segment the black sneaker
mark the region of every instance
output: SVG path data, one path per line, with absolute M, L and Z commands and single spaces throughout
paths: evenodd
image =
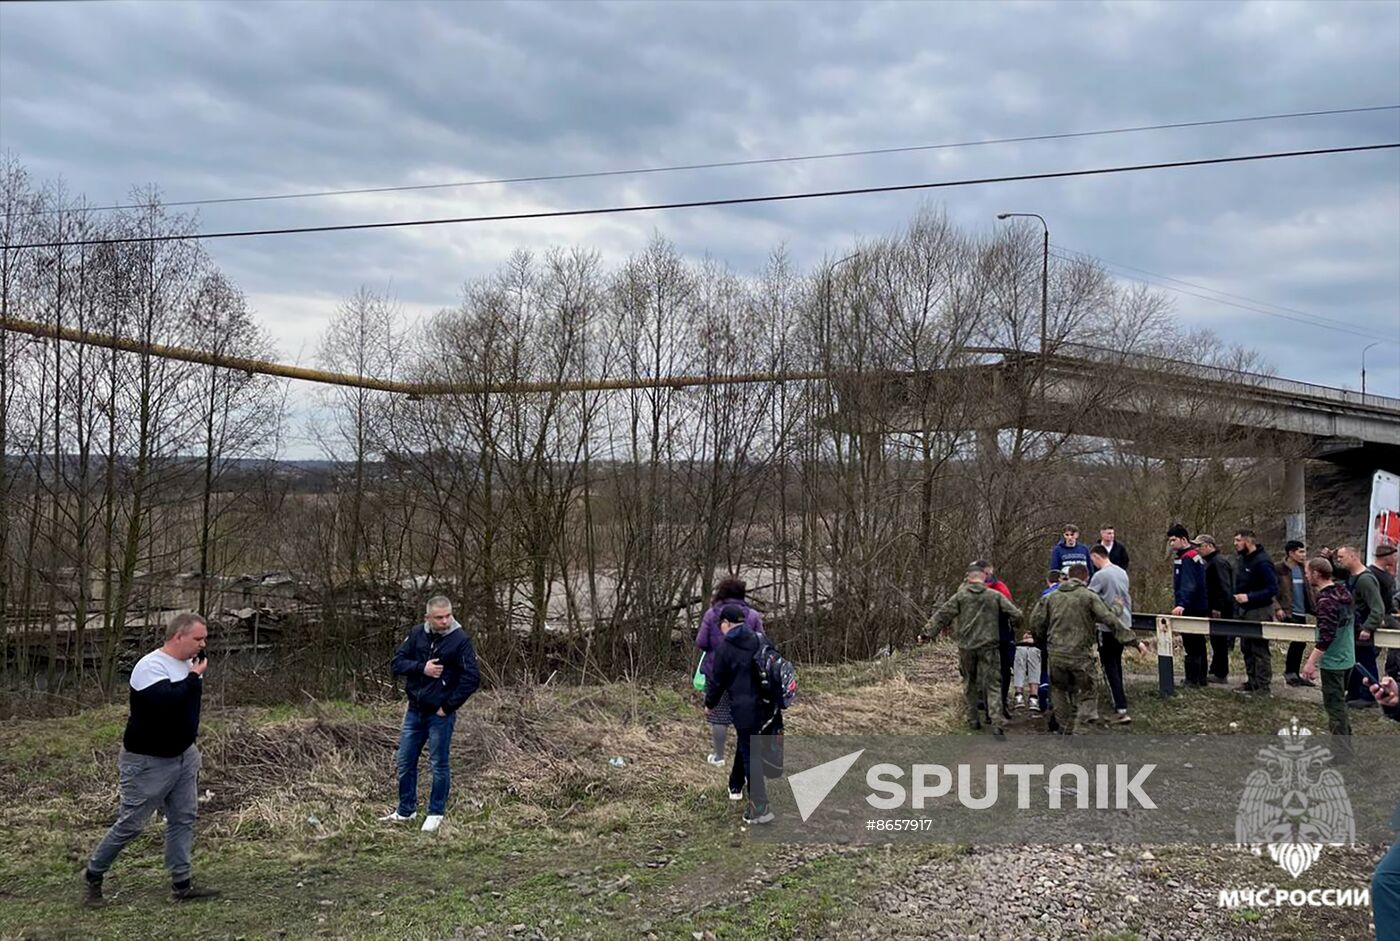
M 95 877 L 89 873 L 85 866 L 83 872 L 84 890 L 83 901 L 84 907 L 95 908 L 105 906 L 108 902 L 103 893 L 103 877 L 99 875 Z
M 1374 700 L 1351 699 L 1347 701 L 1347 706 L 1351 708 L 1362 709 L 1375 707 L 1376 704 Z
M 1212 675 L 1208 679 L 1209 684 L 1222 685 L 1228 685 L 1228 677 Z
M 183 883 L 172 885 L 172 901 L 179 902 L 187 902 L 211 900 L 221 897 L 221 893 L 216 890 L 194 886 L 192 882 L 187 881 Z
M 1295 687 L 1314 687 L 1317 685 L 1312 681 L 1304 678 L 1300 675 L 1294 674 L 1286 675 L 1285 679 L 1288 686 Z

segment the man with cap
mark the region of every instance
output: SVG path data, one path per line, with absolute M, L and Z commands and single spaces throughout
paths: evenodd
M 1223 554 L 1215 537 L 1209 534 L 1198 534 L 1195 540 L 1196 550 L 1205 563 L 1207 601 L 1211 618 L 1234 619 L 1235 613 L 1233 570 Z M 1224 684 L 1228 683 L 1229 657 L 1235 645 L 1235 637 L 1212 635 L 1209 639 L 1211 654 L 1208 683 Z
M 1086 586 L 1088 571 L 1085 565 L 1073 564 L 1058 587 L 1042 596 L 1029 618 L 1029 630 L 1036 642 L 1047 643 L 1053 710 L 1064 732 L 1084 733 L 1098 720 L 1097 679 L 1100 668 L 1095 650 L 1098 624 L 1108 626 L 1117 640 L 1125 646 L 1135 644 L 1140 654 L 1146 654 L 1147 648 L 1119 618 L 1121 607 L 1115 611 Z
M 1013 632 L 1022 620 L 1022 612 L 1002 594 L 986 587 L 986 570 L 977 562 L 967 569 L 965 584 L 939 608 L 930 621 L 931 633 L 936 634 L 952 625 L 959 650 L 959 669 L 963 678 L 969 727 L 976 731 L 982 727 L 979 701 L 993 707 L 988 710 L 994 736 L 1003 736 L 1006 719 L 1003 712 L 995 707 L 1000 689 L 999 627 L 1001 615 L 1005 614 Z
M 1206 572 L 1204 560 L 1199 556 L 1185 527 L 1178 523 L 1170 527 L 1167 534 L 1169 547 L 1174 551 L 1173 588 L 1174 606 L 1171 613 L 1175 616 L 1208 617 L 1210 612 L 1206 584 Z M 1205 687 L 1207 683 L 1207 636 L 1198 634 L 1183 634 L 1182 640 L 1185 657 L 1185 685 L 1189 687 Z

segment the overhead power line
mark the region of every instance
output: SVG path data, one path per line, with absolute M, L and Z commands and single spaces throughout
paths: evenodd
M 1017 136 L 945 143 L 673 165 L 564 173 L 426 184 L 413 184 L 173 201 L 163 202 L 165 206 L 176 207 L 308 199 L 336 196 L 422 191 L 492 185 L 563 181 L 778 164 L 933 151 L 1015 143 L 1040 142 L 1158 131 L 1400 110 L 1400 104 L 1280 113 L 1079 131 Z M 107 211 L 144 208 L 140 202 L 93 207 L 85 207 L 84 211 Z M 48 214 L 66 211 L 61 209 L 42 209 L 20 215 Z
M 1382 336 L 1354 327 L 1336 325 L 1303 318 L 1275 311 L 1262 307 L 1232 301 L 1209 295 L 1188 290 L 1141 276 L 1136 277 L 1115 272 L 1118 277 L 1131 281 L 1224 306 L 1288 320 L 1305 325 L 1350 334 L 1358 337 L 1370 339 L 1384 339 Z M 1081 261 L 1079 257 L 1053 251 L 1051 255 L 1061 260 L 1070 262 Z M 1108 262 L 1099 262 L 1106 267 L 1113 268 Z
M 1225 305 L 1326 329 L 1351 333 L 1358 336 L 1395 342 L 1384 335 L 1347 322 L 1253 298 L 1222 291 L 1192 282 L 1103 259 L 1091 254 L 1052 244 L 1052 254 L 1064 261 L 1086 260 L 1113 269 L 1134 272 L 1147 277 L 1135 277 L 1124 274 L 1118 274 L 1125 279 Z M 1208 293 L 1200 294 L 1175 286 L 1176 284 Z
M 385 229 L 490 222 L 520 221 L 743 205 L 860 195 L 883 194 L 1037 180 L 1062 179 L 1201 166 L 1233 164 L 1302 157 L 1400 149 L 1400 143 L 1386 143 L 1278 152 L 1073 170 L 821 191 L 569 210 L 554 210 L 487 215 L 394 221 L 161 235 L 112 237 L 0 245 L 4 249 L 27 249 L 112 244 L 127 244 Z

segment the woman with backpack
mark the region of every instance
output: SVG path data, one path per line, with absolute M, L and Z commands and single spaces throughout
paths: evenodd
M 711 714 L 722 700 L 727 700 L 736 732 L 736 753 L 729 780 L 729 794 L 732 801 L 742 799 L 747 784 L 748 802 L 743 819 L 747 825 L 770 824 L 774 817 L 767 804 L 764 757 L 753 738 L 765 739 L 760 733 L 778 710 L 783 691 L 774 687 L 765 698 L 762 686 L 767 683 L 755 665 L 755 657 L 765 645 L 764 637 L 748 627 L 747 611 L 736 603 L 722 607 L 719 617 L 721 630 L 725 637 L 717 652 L 713 675 L 707 685 L 705 696 L 707 714 Z
M 697 674 L 697 686 L 702 692 L 713 678 L 716 656 L 726 637 L 720 628 L 721 612 L 728 605 L 734 605 L 744 611 L 743 622 L 755 635 L 764 633 L 763 619 L 746 601 L 746 582 L 736 577 L 730 576 L 722 579 L 715 586 L 710 607 L 702 617 L 695 644 L 702 652 Z M 733 724 L 729 696 L 725 694 L 712 710 L 707 710 L 707 720 L 711 732 L 712 750 L 705 760 L 712 765 L 721 766 L 725 764 L 725 747 L 728 727 Z M 731 799 L 740 800 L 742 795 L 736 797 L 731 790 Z

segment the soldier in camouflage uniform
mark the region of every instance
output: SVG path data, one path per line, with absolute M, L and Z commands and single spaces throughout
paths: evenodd
M 986 587 L 984 569 L 974 565 L 968 569 L 966 583 L 935 613 L 930 622 L 931 632 L 935 634 L 952 624 L 959 649 L 959 667 L 964 683 L 969 725 L 974 731 L 982 727 L 979 701 L 995 705 L 1000 699 L 999 616 L 1006 613 L 1013 631 L 1022 620 L 1022 612 L 999 592 Z M 989 716 L 995 735 L 1003 735 L 1005 719 L 1000 708 L 992 708 Z
M 1145 644 L 1138 642 L 1135 634 L 1121 623 L 1117 613 L 1085 585 L 1088 573 L 1086 565 L 1074 564 L 1057 589 L 1042 596 L 1030 616 L 1029 629 L 1036 642 L 1047 643 L 1053 713 L 1065 732 L 1085 733 L 1098 718 L 1097 690 L 1099 663 L 1096 652 L 1096 624 L 1106 625 L 1124 646 L 1135 645 L 1141 655 L 1147 652 Z

